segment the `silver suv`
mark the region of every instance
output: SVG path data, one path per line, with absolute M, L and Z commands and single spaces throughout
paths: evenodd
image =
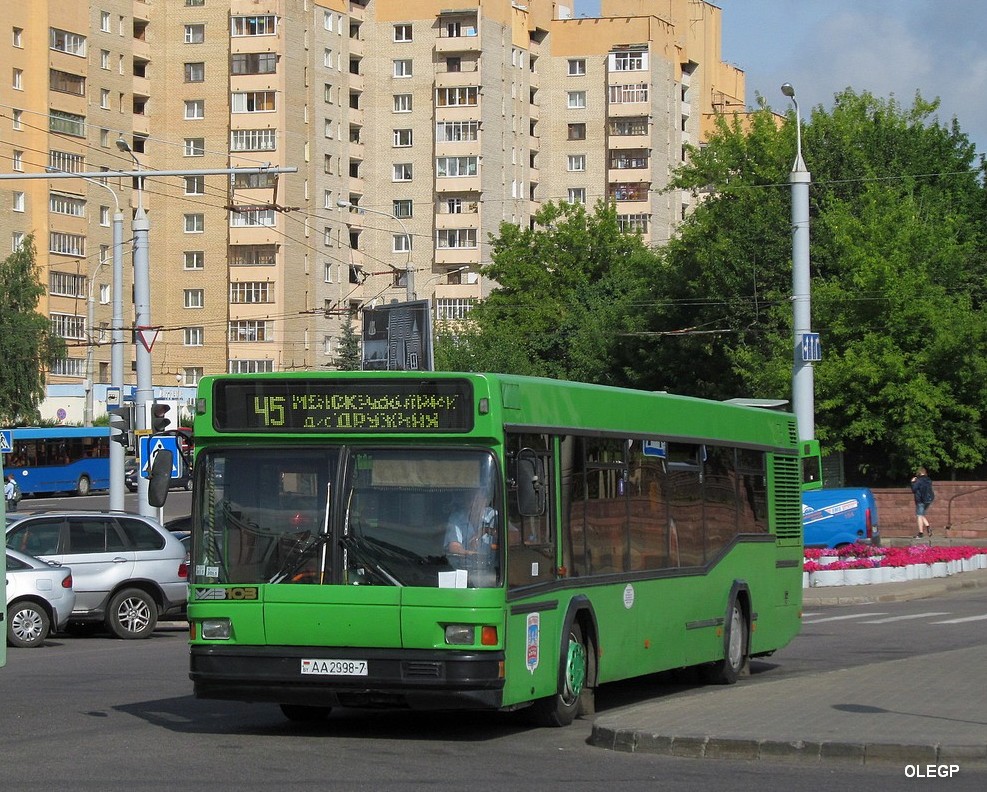
M 53 511 L 49 512 L 7 514 L 6 546 L 71 568 L 77 600 L 68 623 L 104 622 L 113 635 L 126 639 L 150 637 L 160 616 L 182 611 L 187 601 L 187 574 L 186 551 L 180 540 L 151 518 L 124 512 Z

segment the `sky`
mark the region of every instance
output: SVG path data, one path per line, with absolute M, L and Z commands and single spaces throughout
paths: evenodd
M 804 118 L 815 105 L 831 109 L 834 95 L 850 86 L 857 94 L 866 90 L 883 99 L 893 96 L 903 107 L 911 107 L 917 90 L 925 100 L 941 99 L 938 120 L 948 126 L 954 117 L 980 153 L 987 154 L 987 8 L 986 0 L 712 0 L 722 11 L 722 60 L 743 70 L 746 76 L 746 105 L 752 107 L 759 93 L 775 111 L 785 113 L 792 105 L 780 92 L 781 83 L 790 82 L 794 88 Z M 575 0 L 576 15 L 598 16 L 599 0 Z

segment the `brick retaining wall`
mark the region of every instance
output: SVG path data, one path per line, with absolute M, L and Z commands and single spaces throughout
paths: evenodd
M 987 481 L 934 481 L 936 499 L 927 514 L 935 536 L 959 539 L 976 539 L 987 540 Z M 916 533 L 916 524 L 914 500 L 910 488 L 873 489 L 877 506 L 879 525 L 882 536 L 889 538 L 911 537 Z M 948 535 L 945 531 L 947 526 L 951 526 Z

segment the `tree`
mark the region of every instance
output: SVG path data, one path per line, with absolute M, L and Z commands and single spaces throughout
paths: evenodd
M 16 251 L 0 264 L 0 343 L 4 351 L 0 358 L 0 420 L 6 425 L 37 422 L 40 418 L 39 406 L 45 395 L 45 372 L 57 361 L 65 357 L 65 345 L 62 339 L 52 334 L 49 320 L 37 311 L 40 299 L 46 290 L 39 280 L 39 272 L 36 262 L 33 237 L 28 236 Z
M 341 335 L 337 360 L 337 369 L 343 371 L 351 371 L 362 370 L 362 358 L 360 346 L 360 336 L 353 326 L 352 315 L 348 315 L 347 320 Z
M 613 384 L 624 384 L 624 368 L 635 344 L 633 333 L 641 328 L 639 302 L 647 296 L 647 285 L 658 263 L 658 257 L 644 245 L 639 236 L 620 232 L 614 207 L 599 204 L 592 215 L 581 205 L 549 202 L 534 215 L 534 228 L 524 229 L 505 222 L 492 242 L 492 263 L 480 271 L 499 286 L 470 312 L 468 321 L 445 326 L 439 333 L 435 349 L 436 367 L 445 370 L 495 371 Z
M 816 429 L 825 448 L 844 451 L 856 477 L 871 481 L 901 480 L 919 463 L 933 470 L 970 470 L 981 464 L 987 449 L 987 383 L 981 354 L 987 331 L 982 309 L 985 301 L 985 195 L 973 164 L 974 150 L 955 122 L 947 129 L 933 120 L 937 105 L 917 96 L 911 108 L 848 89 L 837 96 L 831 113 L 816 107 L 803 132 L 803 152 L 813 179 L 810 194 L 813 328 L 823 336 L 823 360 L 815 365 Z M 745 125 L 721 119 L 717 131 L 675 179 L 672 186 L 709 194 L 667 248 L 648 330 L 659 334 L 638 384 L 716 398 L 736 396 L 787 397 L 790 392 L 792 353 L 790 190 L 787 181 L 795 149 L 792 112 L 783 126 L 764 108 Z

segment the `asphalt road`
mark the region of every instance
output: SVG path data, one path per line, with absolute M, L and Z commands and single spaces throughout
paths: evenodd
M 697 760 L 613 752 L 587 745 L 591 721 L 579 721 L 568 729 L 534 728 L 520 714 L 422 713 L 354 710 L 334 712 L 326 725 L 302 728 L 285 720 L 276 706 L 195 700 L 187 676 L 187 651 L 183 624 L 162 625 L 150 640 L 127 642 L 100 635 L 83 638 L 57 637 L 39 650 L 10 649 L 7 668 L 0 669 L 0 751 L 5 789 L 83 790 L 148 789 L 236 790 L 269 789 L 372 790 L 636 790 L 755 789 L 759 792 L 817 792 L 829 789 L 897 790 L 914 781 L 896 767 L 803 767 L 721 760 Z M 743 684 L 828 673 L 856 664 L 873 663 L 986 640 L 987 620 L 966 621 L 960 629 L 944 630 L 941 617 L 924 617 L 918 614 L 946 611 L 961 619 L 987 612 L 987 591 L 950 594 L 939 599 L 886 605 L 818 608 L 806 617 L 805 631 L 793 644 L 767 661 L 758 661 Z M 694 685 L 686 674 L 670 674 L 604 687 L 597 695 L 597 712 L 609 714 L 652 697 L 701 695 L 710 689 Z M 985 775 L 973 773 L 945 781 L 952 790 L 983 789 Z

